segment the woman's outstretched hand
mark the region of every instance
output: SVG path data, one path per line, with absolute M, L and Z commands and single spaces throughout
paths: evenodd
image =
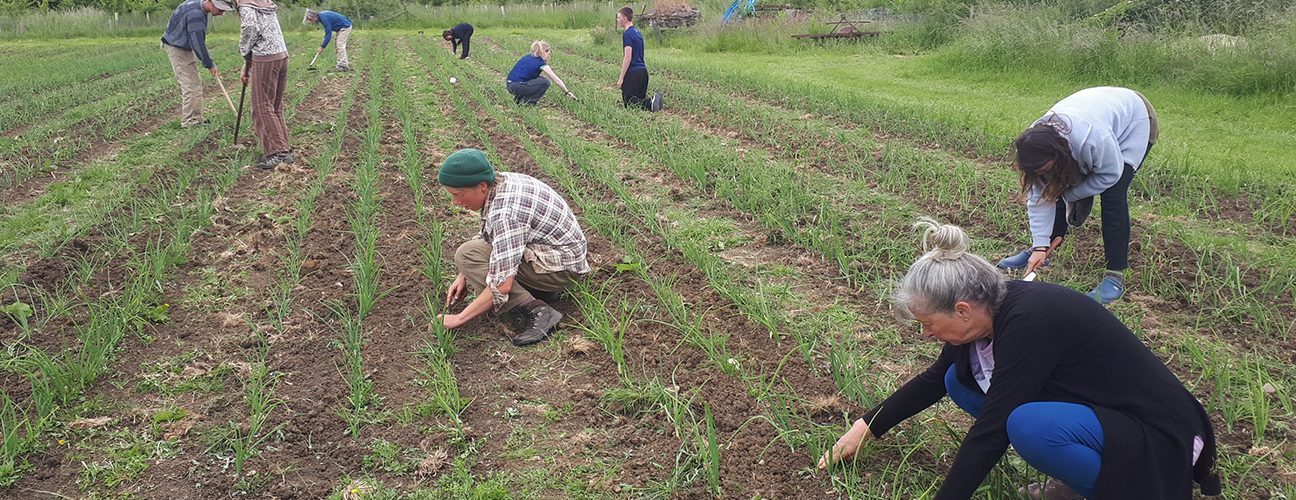
M 833 446 L 831 450 L 826 451 L 818 463 L 818 469 L 824 470 L 843 459 L 855 456 L 861 444 L 871 437 L 867 423 L 862 419 L 858 419 L 852 426 Z

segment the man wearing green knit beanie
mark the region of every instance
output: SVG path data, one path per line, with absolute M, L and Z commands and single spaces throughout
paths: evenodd
M 481 212 L 480 234 L 459 246 L 453 259 L 460 273 L 447 291 L 446 308 L 464 298 L 470 291 L 477 296 L 459 313 L 443 314 L 440 318 L 447 329 L 457 328 L 491 309 L 501 316 L 509 314 L 525 320 L 525 325 L 512 341 L 519 346 L 533 344 L 546 338 L 563 316 L 548 304 L 557 300 L 563 290 L 590 271 L 586 256 L 586 238 L 568 204 L 552 188 L 535 178 L 519 173 L 497 173 L 482 151 L 475 149 L 462 149 L 448 156 L 439 169 L 438 180 L 458 207 Z

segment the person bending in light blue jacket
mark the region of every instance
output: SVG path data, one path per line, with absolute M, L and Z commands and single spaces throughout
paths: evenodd
M 1079 227 L 1089 215 L 1095 195 L 1101 198 L 1102 234 L 1107 267 L 1104 276 L 1088 296 L 1105 305 L 1119 299 L 1125 292 L 1123 276 L 1128 264 L 1130 221 L 1127 193 L 1133 177 L 1158 139 L 1159 130 L 1155 109 L 1141 93 L 1121 87 L 1095 87 L 1079 91 L 1061 100 L 1014 141 L 1016 156 L 1014 167 L 1020 174 L 1022 188 L 1027 196 L 1027 210 L 1033 247 L 999 261 L 998 266 L 1005 269 L 1024 269 L 1029 272 L 1046 263 L 1051 251 L 1067 234 L 1068 226 Z
M 350 71 L 349 62 L 346 49 L 351 31 L 352 23 L 350 19 L 338 13 L 331 11 L 315 11 L 307 8 L 303 24 L 319 23 L 323 29 L 325 34 L 322 44 L 317 50 L 317 56 L 326 48 L 330 41 L 334 32 L 338 33 L 336 48 L 337 58 L 335 71 Z

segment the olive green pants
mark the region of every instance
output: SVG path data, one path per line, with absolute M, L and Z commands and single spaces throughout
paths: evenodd
M 531 264 L 523 259 L 519 266 L 506 302 L 496 312 L 502 314 L 521 304 L 527 303 L 534 298 L 528 289 L 540 292 L 558 292 L 566 289 L 581 275 L 567 271 L 549 272 L 539 272 Z M 479 295 L 486 287 L 485 281 L 489 270 L 489 260 L 492 249 L 491 245 L 478 237 L 461 244 L 456 251 L 454 260 L 459 272 L 464 275 L 472 294 Z

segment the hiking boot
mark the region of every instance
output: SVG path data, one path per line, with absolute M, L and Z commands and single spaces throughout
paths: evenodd
M 524 329 L 511 340 L 513 344 L 520 347 L 537 343 L 545 339 L 561 320 L 563 315 L 542 301 L 536 300 L 531 305 L 518 307 L 527 307 L 527 311 L 519 311 L 527 316 L 527 323 Z
M 204 118 L 202 120 L 188 124 L 182 124 L 181 127 L 183 129 L 187 129 L 193 127 L 201 127 L 209 125 L 211 123 L 209 119 Z
M 1081 227 L 1091 213 L 1094 201 L 1093 197 L 1082 199 L 1072 203 L 1066 203 L 1066 219 L 1069 226 L 1074 227 Z
M 653 95 L 650 101 L 649 110 L 653 112 L 658 112 L 662 110 L 663 106 L 663 93 L 659 90 L 653 93 Z
M 352 69 L 348 66 L 336 66 L 334 69 L 335 72 L 350 72 L 351 70 Z
M 294 154 L 290 151 L 285 151 L 274 155 L 278 160 L 281 163 L 291 164 L 295 162 L 296 159 Z
M 1111 273 L 1106 273 L 1101 281 L 1095 289 L 1089 292 L 1088 296 L 1103 305 L 1107 305 L 1121 298 L 1125 290 L 1122 277 Z
M 1051 478 L 1043 483 L 1033 483 L 1029 485 L 1018 489 L 1018 498 L 1025 500 L 1084 500 L 1084 497 L 1063 482 Z
M 279 165 L 280 161 L 278 155 L 268 155 L 265 156 L 255 164 L 255 167 L 261 170 L 266 171 L 274 170 Z
M 1028 264 L 1031 256 L 1033 252 L 1033 248 L 1028 248 L 1017 254 L 1004 258 L 997 263 L 997 267 L 1004 269 L 1013 269 L 1011 270 L 1024 269 Z M 1051 263 L 1051 258 L 1047 258 L 1039 267 L 1048 267 Z

